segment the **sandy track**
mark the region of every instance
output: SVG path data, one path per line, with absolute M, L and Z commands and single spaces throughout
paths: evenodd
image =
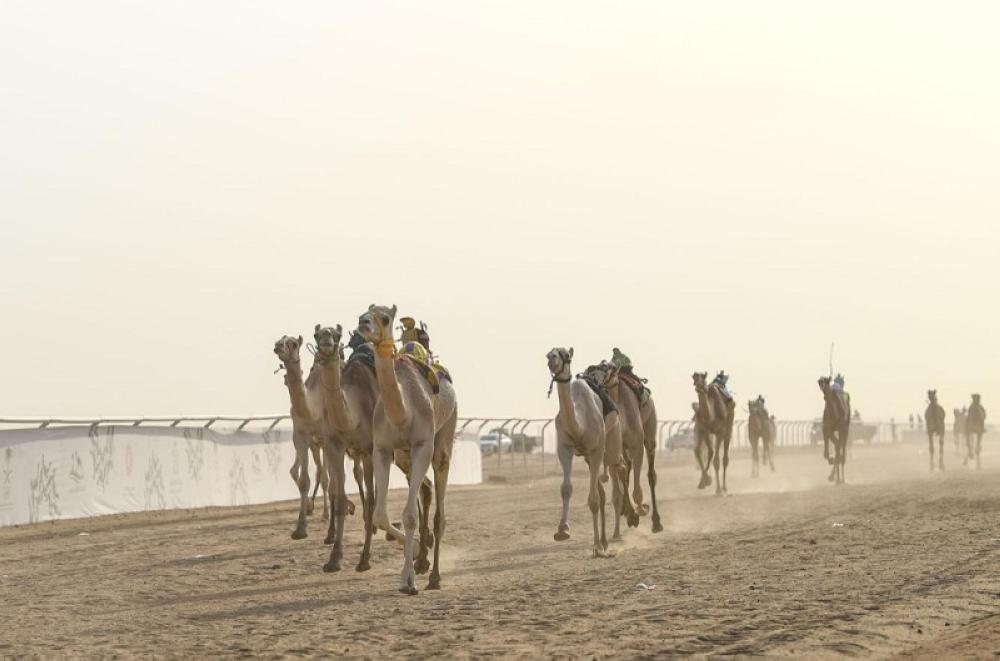
M 372 571 L 362 575 L 351 570 L 360 550 L 360 522 L 349 519 L 346 570 L 336 576 L 320 573 L 329 549 L 321 544 L 325 528 L 314 518 L 307 541 L 291 541 L 294 504 L 126 515 L 0 530 L 0 601 L 3 615 L 0 654 L 184 656 L 214 654 L 368 656 L 559 656 L 784 655 L 940 658 L 942 654 L 996 658 L 1000 642 L 1000 453 L 988 452 L 982 472 L 961 468 L 951 453 L 947 474 L 926 475 L 926 459 L 916 446 L 858 447 L 848 466 L 849 487 L 835 488 L 825 482 L 826 471 L 813 450 L 779 453 L 777 473 L 750 480 L 747 455 L 738 455 L 731 467 L 731 498 L 718 498 L 694 489 L 697 478 L 688 455 L 661 458 L 660 498 L 666 533 L 650 535 L 648 519 L 627 534 L 614 559 L 590 559 L 584 473 L 578 471 L 571 520 L 573 540 L 559 544 L 552 540 L 559 512 L 558 477 L 452 489 L 443 557 L 443 590 L 406 598 L 396 592 L 402 555 L 394 544 L 377 541 Z M 655 584 L 654 590 L 635 589 L 640 580 Z M 400 511 L 398 493 L 390 511 Z

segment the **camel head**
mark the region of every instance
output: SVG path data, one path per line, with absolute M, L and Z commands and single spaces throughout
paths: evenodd
M 831 380 L 829 376 L 824 376 L 819 378 L 817 382 L 821 391 L 825 394 L 830 393 L 831 384 Z
M 596 381 L 597 384 L 607 387 L 614 385 L 614 381 L 617 375 L 617 368 L 607 361 L 602 360 L 600 363 L 588 367 L 584 372 Z
M 973 404 L 979 404 L 981 399 L 980 394 L 972 394 L 972 398 Z
M 274 343 L 274 352 L 282 363 L 286 365 L 290 363 L 298 363 L 300 359 L 299 354 L 303 341 L 302 336 L 294 337 L 285 335 Z
M 391 355 L 395 347 L 392 332 L 393 323 L 397 312 L 397 306 L 388 307 L 372 304 L 365 313 L 359 317 L 358 331 L 366 341 L 373 344 L 381 355 Z
M 931 403 L 936 403 L 937 401 L 937 391 L 935 390 L 928 390 L 927 393 L 928 398 Z
M 694 372 L 692 376 L 694 387 L 696 392 L 701 393 L 707 392 L 707 372 Z
M 340 324 L 335 327 L 323 327 L 319 324 L 316 324 L 314 332 L 314 338 L 316 345 L 316 352 L 317 358 L 321 364 L 325 364 L 332 360 L 343 359 L 343 346 L 341 342 L 343 330 Z
M 574 352 L 572 346 L 568 349 L 557 347 L 551 350 L 546 354 L 548 367 L 553 380 L 564 382 L 569 381 L 572 373 L 571 368 L 571 362 Z

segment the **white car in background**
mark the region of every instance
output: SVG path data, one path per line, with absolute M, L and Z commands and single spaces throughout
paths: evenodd
M 483 454 L 492 454 L 498 452 L 510 452 L 512 449 L 512 440 L 508 435 L 497 432 L 491 432 L 480 436 L 479 441 L 480 449 Z

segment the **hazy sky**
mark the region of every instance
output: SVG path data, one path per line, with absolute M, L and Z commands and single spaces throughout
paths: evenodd
M 762 392 L 779 418 L 813 417 L 823 405 L 815 379 L 826 371 L 830 341 L 858 409 L 867 416 L 902 416 L 923 407 L 926 388 L 937 387 L 948 412 L 976 390 L 1000 417 L 997 286 L 1000 243 L 1000 43 L 996 2 L 420 2 L 47 2 L 5 0 L 0 6 L 0 415 L 250 414 L 286 411 L 288 401 L 271 347 L 282 333 L 310 335 L 314 323 L 353 325 L 370 302 L 390 304 L 429 323 L 433 347 L 454 373 L 461 415 L 551 416 L 545 353 L 554 345 L 575 346 L 579 370 L 621 346 L 651 383 L 661 418 L 688 416 L 692 371 L 727 369 L 741 401 Z

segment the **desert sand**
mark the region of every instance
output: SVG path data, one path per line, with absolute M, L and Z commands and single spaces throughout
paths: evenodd
M 848 486 L 835 487 L 826 482 L 827 470 L 816 448 L 777 449 L 777 471 L 751 480 L 748 454 L 737 452 L 730 471 L 730 498 L 695 489 L 698 477 L 689 453 L 660 456 L 660 501 L 666 531 L 654 536 L 645 517 L 639 529 L 628 530 L 613 559 L 592 559 L 583 465 L 577 467 L 569 542 L 553 542 L 559 511 L 559 481 L 552 456 L 542 479 L 537 456 L 498 477 L 489 460 L 485 485 L 450 489 L 443 555 L 443 589 L 405 598 L 396 591 L 401 563 L 400 547 L 378 538 L 370 573 L 353 571 L 362 542 L 359 517 L 348 517 L 345 572 L 321 573 L 330 548 L 321 545 L 326 526 L 313 517 L 308 540 L 290 540 L 296 509 L 292 501 L 262 506 L 144 513 L 0 529 L 0 655 L 201 657 L 207 655 L 370 657 L 540 657 L 589 658 L 691 655 L 832 657 L 995 658 L 1000 652 L 1000 456 L 993 438 L 985 439 L 983 471 L 962 468 L 949 441 L 946 474 L 928 474 L 924 445 L 855 445 L 847 469 Z M 394 492 L 390 511 L 399 513 L 401 495 Z

